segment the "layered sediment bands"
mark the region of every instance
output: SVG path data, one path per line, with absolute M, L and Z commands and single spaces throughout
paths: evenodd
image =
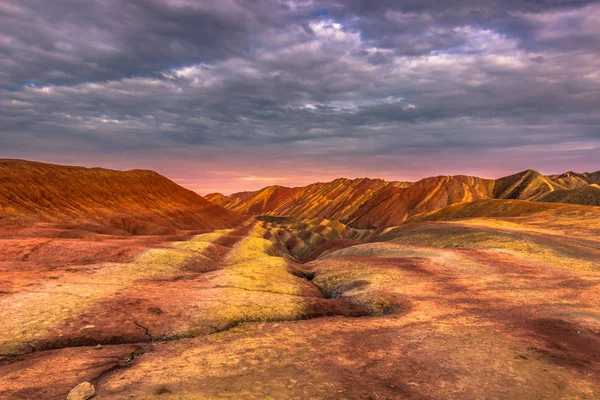
M 97 168 L 72 167 L 18 160 L 0 160 L 0 224 L 27 224 L 43 222 L 58 224 L 64 226 L 75 225 L 106 233 L 123 233 L 143 235 L 152 234 L 173 234 L 180 230 L 210 230 L 230 227 L 239 222 L 240 216 L 206 200 L 197 194 L 178 185 L 155 172 L 143 170 L 119 171 Z
M 125 291 L 139 289 L 144 281 L 157 281 L 176 278 L 189 271 L 190 264 L 211 264 L 208 247 L 218 246 L 210 243 L 232 231 L 222 231 L 207 235 L 206 241 L 200 235 L 197 239 L 196 249 L 185 245 L 178 248 L 178 243 L 166 248 L 157 248 L 145 250 L 130 262 L 106 262 L 82 266 L 76 264 L 69 267 L 53 269 L 47 280 L 39 280 L 32 285 L 17 288 L 1 299 L 0 315 L 5 322 L 0 328 L 0 355 L 5 356 L 47 348 L 60 347 L 66 344 L 91 344 L 95 343 L 137 341 L 139 327 L 131 318 L 131 326 L 124 323 L 125 332 L 120 332 L 123 315 L 129 316 L 131 311 L 127 302 L 121 304 L 117 301 L 114 308 L 110 303 L 111 299 L 129 300 L 121 296 Z M 15 276 L 14 272 L 10 270 L 4 274 Z M 127 333 L 128 326 L 132 329 Z
M 225 390 L 235 398 L 251 398 L 258 393 L 263 397 L 310 398 L 376 398 L 443 399 L 449 396 L 474 399 L 488 396 L 502 398 L 593 398 L 598 396 L 600 359 L 600 328 L 596 305 L 600 295 L 600 276 L 595 272 L 554 266 L 555 260 L 533 259 L 528 251 L 500 252 L 495 249 L 468 247 L 465 241 L 457 248 L 440 248 L 440 244 L 412 245 L 401 243 L 365 243 L 334 251 L 302 266 L 326 295 L 368 308 L 373 317 L 353 319 L 338 317 L 279 323 L 248 324 L 208 337 L 157 344 L 155 351 L 140 356 L 132 367 L 105 376 L 98 384 L 104 391 L 99 398 L 126 398 L 131 395 L 150 398 L 167 395 L 184 397 L 219 397 Z M 485 225 L 489 234 L 497 230 L 528 231 L 544 218 L 529 213 L 522 225 L 520 217 L 481 219 L 467 223 Z M 557 226 L 549 226 L 557 240 L 563 235 Z M 548 241 L 543 246 L 552 251 L 561 243 Z M 584 225 L 585 215 L 578 221 L 570 215 L 572 225 Z M 599 260 L 588 254 L 590 263 Z M 422 226 L 428 230 L 429 222 Z
M 549 178 L 554 182 L 566 189 L 574 189 L 591 184 L 596 183 L 600 178 L 600 171 L 593 173 L 580 173 L 569 171 L 562 174 L 550 175 Z
M 353 180 L 341 178 L 327 183 L 317 183 L 297 188 L 288 188 L 280 186 L 270 186 L 256 192 L 246 192 L 229 196 L 224 200 L 216 194 L 207 195 L 206 198 L 220 198 L 222 203 L 226 208 L 253 215 L 260 214 L 287 215 L 302 219 L 310 219 L 316 217 L 320 217 L 332 220 L 346 220 L 375 192 L 386 187 L 393 187 L 400 188 L 407 187 L 410 183 L 402 182 L 388 182 L 384 180 L 363 178 Z
M 86 345 L 130 343 L 191 337 L 222 331 L 243 322 L 256 321 L 281 321 L 310 318 L 328 315 L 360 316 L 367 312 L 363 306 L 334 299 L 326 299 L 315 285 L 309 281 L 304 273 L 296 268 L 286 252 L 278 248 L 277 243 L 263 238 L 266 229 L 258 222 L 253 225 L 233 230 L 224 230 L 198 235 L 186 241 L 175 242 L 162 248 L 152 248 L 144 251 L 129 262 L 105 262 L 82 267 L 74 265 L 66 269 L 53 269 L 47 280 L 38 280 L 34 286 L 14 286 L 11 291 L 1 298 L 0 317 L 7 322 L 0 327 L 0 356 L 8 356 L 55 348 Z
M 377 398 L 441 399 L 450 398 L 598 398 L 600 383 L 600 319 L 599 210 L 593 207 L 507 200 L 482 200 L 456 204 L 385 230 L 364 230 L 320 218 L 303 221 L 269 216 L 239 228 L 165 240 L 137 237 L 106 238 L 100 235 L 84 238 L 31 237 L 36 232 L 22 228 L 23 249 L 17 249 L 19 242 L 0 234 L 0 245 L 9 252 L 0 268 L 0 280 L 13 283 L 9 293 L 1 295 L 0 317 L 7 327 L 15 317 L 25 331 L 31 326 L 42 333 L 28 337 L 15 328 L 11 331 L 25 346 L 4 340 L 22 354 L 0 360 L 0 397 L 9 399 L 62 398 L 82 380 L 94 383 L 98 399 L 161 398 Z M 117 240 L 128 249 L 122 256 L 115 254 L 109 240 Z M 65 253 L 66 267 L 48 254 Z M 41 304 L 43 315 L 35 313 L 31 297 Z M 75 294 L 80 304 L 61 296 Z M 77 246 L 88 248 L 78 259 Z M 41 270 L 45 255 L 51 263 Z
M 494 190 L 494 197 L 504 199 L 538 200 L 550 192 L 564 188 L 558 183 L 534 170 L 528 170 L 496 180 Z
M 374 232 L 370 230 L 352 228 L 338 221 L 333 221 L 323 218 L 315 218 L 305 221 L 299 221 L 287 218 L 261 216 L 256 219 L 265 220 L 261 227 L 261 235 L 275 244 L 280 251 L 286 253 L 295 261 L 304 262 L 312 260 L 325 253 L 367 240 L 373 236 Z M 269 221 L 281 221 L 279 222 L 267 222 Z
M 285 213 L 267 211 L 230 229 L 175 230 L 173 235 L 132 236 L 122 229 L 104 227 L 103 233 L 89 229 L 90 220 L 59 224 L 72 200 L 58 206 L 27 194 L 43 211 L 31 211 L 32 221 L 0 226 L 0 399 L 62 398 L 83 380 L 95 384 L 97 399 L 265 398 L 518 399 L 600 398 L 600 207 L 494 198 L 496 191 L 507 196 L 560 196 L 594 186 L 594 174 L 569 173 L 543 178 L 528 170 L 501 183 L 469 177 L 433 177 L 411 185 L 397 185 L 375 180 L 339 181 L 313 186 L 304 204 L 300 188 L 267 190 L 252 210 L 275 209 L 280 200 L 289 205 Z M 241 208 L 255 193 L 243 193 L 232 196 L 213 196 L 215 202 L 237 201 Z M 81 206 L 101 204 L 87 191 Z M 330 214 L 331 218 L 293 216 L 293 209 L 300 215 Z M 113 212 L 130 198 L 110 202 Z M 150 208 L 162 201 L 153 196 L 144 206 Z M 75 193 L 61 193 L 66 199 L 78 199 Z M 287 203 L 291 192 L 297 204 Z
M 532 201 L 559 202 L 588 205 L 597 205 L 600 201 L 595 183 L 599 181 L 600 172 L 579 174 L 571 172 L 559 175 L 545 176 L 534 170 L 528 170 L 495 180 L 462 175 L 429 177 L 414 183 L 402 182 L 389 182 L 378 179 L 338 179 L 328 183 L 319 183 L 297 188 L 271 186 L 255 192 L 245 192 L 226 196 L 214 193 L 205 197 L 229 209 L 252 215 L 266 214 L 273 216 L 287 216 L 302 220 L 317 218 L 336 220 L 357 228 L 374 228 L 379 229 L 400 224 L 413 216 L 432 212 L 453 204 L 490 199 L 523 200 Z
M 491 197 L 494 181 L 465 176 L 441 176 L 422 180 L 404 189 L 389 189 L 379 192 L 365 203 L 359 212 L 352 215 L 349 222 L 350 225 L 363 228 L 392 226 L 401 224 L 410 216 L 439 209 L 455 203 L 474 201 Z

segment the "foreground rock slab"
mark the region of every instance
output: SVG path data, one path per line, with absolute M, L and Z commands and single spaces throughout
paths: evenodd
M 87 382 L 83 382 L 71 390 L 67 396 L 66 400 L 86 400 L 94 396 L 95 392 L 95 388 L 91 383 Z

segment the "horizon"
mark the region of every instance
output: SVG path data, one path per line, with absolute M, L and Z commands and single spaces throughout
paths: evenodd
M 570 172 L 579 173 L 593 173 L 599 170 L 576 171 L 572 169 L 556 172 L 545 172 L 535 168 L 526 168 L 522 170 L 512 172 L 491 177 L 474 174 L 437 174 L 425 176 L 412 180 L 386 179 L 386 178 L 371 176 L 339 176 L 327 179 L 312 181 L 305 184 L 291 185 L 276 183 L 254 187 L 246 190 L 235 190 L 231 192 L 211 191 L 213 192 L 201 192 L 192 188 L 188 187 L 182 179 L 174 178 L 155 170 L 146 168 L 127 168 L 123 169 L 107 167 L 98 165 L 72 164 L 63 164 L 39 160 L 31 160 L 15 158 L 0 158 L 0 161 L 5 160 L 11 160 L 49 164 L 77 167 L 92 168 L 100 168 L 119 171 L 140 170 L 147 170 L 156 172 L 174 182 L 180 186 L 195 192 L 201 196 L 205 196 L 209 194 L 222 194 L 226 196 L 243 192 L 256 192 L 264 189 L 268 187 L 277 186 L 290 188 L 303 187 L 311 184 L 320 183 L 328 183 L 338 179 L 346 179 L 350 180 L 363 179 L 372 179 L 370 180 L 380 179 L 389 182 L 396 182 L 415 183 L 423 179 L 439 176 L 469 176 L 484 179 L 493 180 L 531 170 L 538 172 L 545 176 L 559 175 Z
M 322 0 L 308 2 L 271 0 L 207 2 L 151 0 L 127 3 L 91 1 L 83 5 L 73 1 L 5 0 L 0 6 L 0 157 L 44 160 L 57 164 L 92 165 L 120 169 L 141 168 L 155 170 L 199 193 L 248 191 L 273 184 L 300 186 L 341 176 L 364 176 L 411 181 L 434 175 L 502 176 L 533 167 L 545 174 L 569 170 L 596 170 L 600 143 L 600 4 L 593 1 L 532 2 L 528 1 L 444 2 L 430 1 L 386 3 Z

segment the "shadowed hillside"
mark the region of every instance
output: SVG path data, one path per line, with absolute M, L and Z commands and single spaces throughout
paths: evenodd
M 507 199 L 530 200 L 538 200 L 548 193 L 556 190 L 565 189 L 549 178 L 534 170 L 528 170 L 516 174 L 501 178 L 496 180 L 493 194 L 495 198 Z
M 18 160 L 0 160 L 0 224 L 46 222 L 83 225 L 88 224 L 121 230 L 136 234 L 172 233 L 179 229 L 212 229 L 229 227 L 239 219 L 237 214 L 209 202 L 195 193 L 178 185 L 155 172 L 143 170 L 119 171 L 105 169 L 64 166 Z
M 568 190 L 557 190 L 543 197 L 540 201 L 547 202 L 555 202 L 585 205 L 596 206 L 600 206 L 600 187 L 596 184 L 591 184 Z

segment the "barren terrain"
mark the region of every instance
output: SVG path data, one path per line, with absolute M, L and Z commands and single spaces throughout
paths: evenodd
M 289 399 L 599 399 L 600 395 L 600 207 L 514 200 L 481 199 L 415 214 L 401 224 L 370 230 L 322 217 L 304 218 L 268 215 L 239 218 L 231 227 L 197 230 L 170 228 L 171 234 L 136 235 L 124 230 L 108 231 L 77 224 L 67 226 L 53 220 L 5 222 L 0 231 L 0 399 L 62 399 L 80 382 L 92 382 L 98 399 Z
M 61 398 L 82 380 L 95 383 L 98 398 L 480 398 L 597 398 L 600 393 L 600 280 L 599 211 L 582 207 L 564 206 L 523 217 L 476 218 L 416 222 L 379 233 L 357 230 L 326 220 L 279 223 L 251 220 L 237 229 L 190 236 L 120 238 L 97 234 L 77 238 L 49 237 L 44 228 L 11 231 L 2 241 L 0 350 L 3 358 L 0 368 L 3 399 Z

